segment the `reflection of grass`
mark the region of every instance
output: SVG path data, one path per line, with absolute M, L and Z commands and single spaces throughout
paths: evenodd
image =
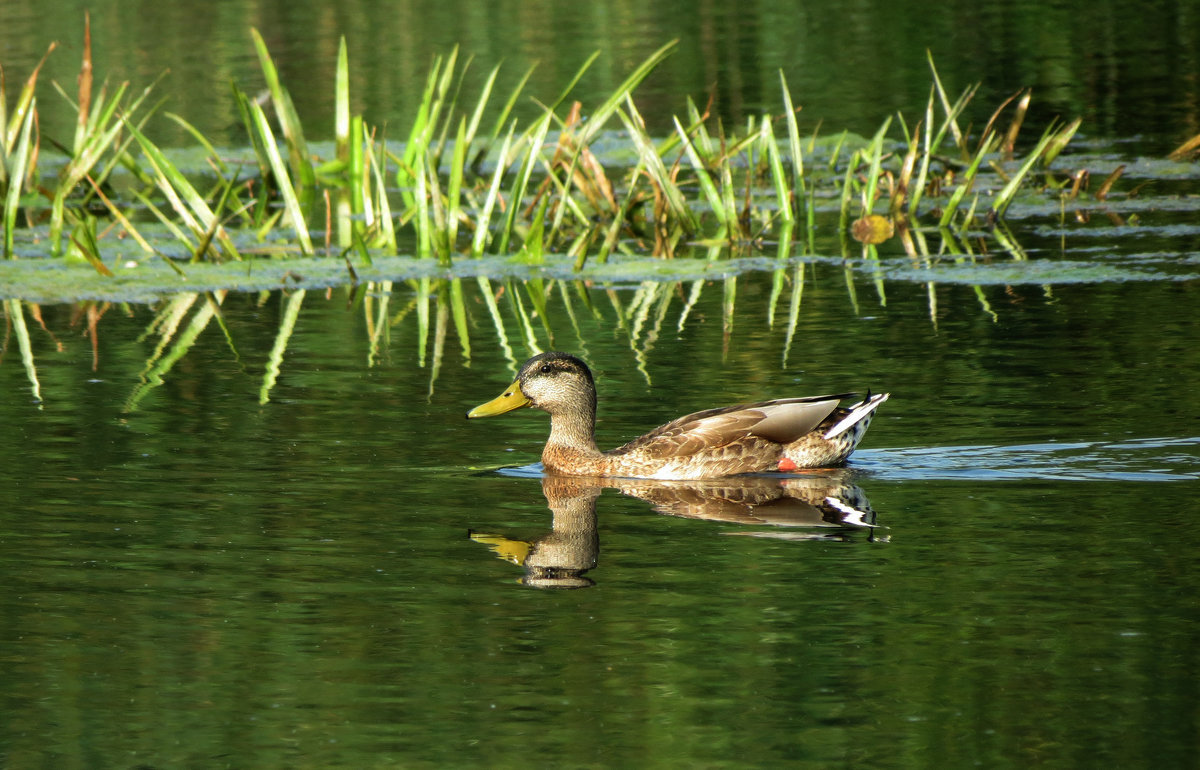
M 633 99 L 635 89 L 674 48 L 669 43 L 634 68 L 604 101 L 588 110 L 569 96 L 596 56 L 591 57 L 540 115 L 523 126 L 511 117 L 529 74 L 508 94 L 496 94 L 497 66 L 473 98 L 464 84 L 472 62 L 455 51 L 434 61 L 402 147 L 391 143 L 350 109 L 349 53 L 341 43 L 332 91 L 335 113 L 333 157 L 318 157 L 261 35 L 251 29 L 252 43 L 268 88 L 261 100 L 233 87 L 252 160 L 246 177 L 230 166 L 200 133 L 179 116 L 167 116 L 188 131 L 207 155 L 208 169 L 182 168 L 147 137 L 146 125 L 155 109 L 141 109 L 150 89 L 128 98 L 128 84 L 93 94 L 90 37 L 85 28 L 74 140 L 56 180 L 43 179 L 38 170 L 41 138 L 36 130 L 37 70 L 28 78 L 11 114 L 0 110 L 0 134 L 4 141 L 3 188 L 6 256 L 12 256 L 14 234 L 39 217 L 39 200 L 22 196 L 30 185 L 40 185 L 51 202 L 49 243 L 56 253 L 64 225 L 75 226 L 74 246 L 103 274 L 108 239 L 127 231 L 149 252 L 165 252 L 137 229 L 148 213 L 162 223 L 193 260 L 240 260 L 255 252 L 246 243 L 264 239 L 301 255 L 314 255 L 322 223 L 326 251 L 342 254 L 352 281 L 359 265 L 411 243 L 416 255 L 443 264 L 489 255 L 568 254 L 583 273 L 615 253 L 710 260 L 712 244 L 724 246 L 721 256 L 759 252 L 769 242 L 795 238 L 813 252 L 819 200 L 839 201 L 838 235 L 857 237 L 870 247 L 895 234 L 935 224 L 962 233 L 974 223 L 1001 221 L 1012 202 L 1031 189 L 1061 189 L 1063 182 L 1036 183 L 1033 168 L 1047 165 L 1066 145 L 1080 123 L 1049 129 L 1025 158 L 1013 159 L 1030 100 L 1026 91 L 999 106 L 976 138 L 960 126 L 975 90 L 951 100 L 936 70 L 924 116 L 913 125 L 888 117 L 868 143 L 841 134 L 825 163 L 805 162 L 819 140 L 802 138 L 786 81 L 780 78 L 782 115 L 753 116 L 740 128 L 722 125 L 689 99 L 669 138 L 650 137 Z M 117 220 L 114 227 L 96 228 L 93 200 Z M 108 179 L 118 166 L 129 170 L 134 182 L 110 188 Z M 985 198 L 978 179 L 986 173 L 995 194 Z M 626 131 L 620 138 L 608 130 L 618 123 Z M 489 128 L 484 115 L 498 114 Z
M 41 389 L 33 354 L 28 329 L 25 323 L 22 301 L 17 299 L 9 299 L 4 301 L 4 307 L 5 315 L 17 339 L 22 361 L 26 374 L 31 386 L 33 400 L 37 403 L 41 404 Z
M 142 400 L 151 391 L 164 383 L 164 377 L 195 344 L 200 335 L 217 314 L 219 302 L 223 300 L 225 293 L 221 292 L 218 296 L 204 295 L 204 301 L 192 316 L 190 323 L 182 327 L 183 320 L 201 295 L 191 293 L 177 294 L 159 312 L 145 333 L 145 338 L 157 333 L 159 341 L 148 359 L 139 377 L 140 382 L 133 390 L 125 405 L 125 412 L 135 411 Z
M 480 350 L 498 348 L 512 369 L 531 354 L 555 347 L 584 351 L 600 336 L 628 347 L 638 370 L 648 379 L 656 349 L 670 337 L 719 334 L 722 356 L 740 356 L 736 340 L 750 334 L 761 340 L 772 337 L 784 368 L 811 355 L 801 314 L 821 313 L 837 294 L 849 314 L 870 300 L 859 298 L 852 260 L 790 260 L 785 252 L 769 275 L 729 272 L 730 262 L 717 258 L 723 247 L 711 246 L 712 275 L 677 273 L 656 276 L 644 271 L 583 279 L 572 271 L 570 260 L 559 257 L 503 277 L 438 270 L 405 281 L 378 277 L 393 268 L 387 259 L 364 271 L 369 278 L 357 286 L 319 290 L 314 283 L 275 293 L 260 290 L 279 281 L 259 284 L 257 295 L 198 290 L 175 294 L 157 304 L 140 342 L 149 341 L 141 371 L 113 372 L 123 359 L 101 360 L 99 316 L 94 302 L 79 303 L 71 318 L 86 316 L 96 367 L 103 365 L 106 379 L 133 380 L 125 409 L 136 412 L 209 333 L 209 343 L 228 344 L 230 358 L 259 382 L 256 398 L 264 403 L 277 398 L 276 390 L 288 384 L 287 365 L 301 339 L 294 334 L 303 313 L 317 312 L 322 299 L 362 318 L 361 359 L 368 367 L 417 365 L 432 394 L 448 358 L 468 364 Z M 1074 280 L 1122 280 L 1139 277 L 1129 268 L 1079 262 L 994 260 L 978 252 L 972 238 L 960 238 L 950 231 L 930 236 L 914 230 L 912 255 L 877 265 L 891 277 L 924 284 L 930 322 L 936 326 L 950 285 L 968 286 L 954 293 L 956 304 L 976 298 L 981 316 L 995 321 L 1013 284 L 1041 283 L 1048 298 L 1055 283 Z M 36 400 L 43 396 L 34 355 L 46 356 L 30 338 L 25 319 L 32 318 L 58 344 L 80 336 L 46 328 L 37 305 L 11 298 L 3 303 L 14 345 L 6 339 L 0 353 L 19 354 Z M 247 327 L 244 315 L 226 310 L 229 297 L 258 296 L 260 306 L 279 298 L 280 306 L 268 351 L 252 355 L 251 339 L 262 331 Z M 208 270 L 242 270 L 245 263 L 192 266 L 189 281 Z M 312 259 L 283 259 L 293 275 Z M 657 264 L 683 267 L 698 260 L 676 260 Z M 306 336 L 309 341 L 326 331 L 315 325 Z M 764 301 L 753 299 L 762 288 Z
M 260 393 L 260 404 L 265 404 L 269 401 L 270 393 L 275 384 L 279 374 L 282 360 L 296 324 L 302 302 L 306 294 L 306 290 L 299 290 L 292 293 L 288 299 L 275 342 L 270 354 Z

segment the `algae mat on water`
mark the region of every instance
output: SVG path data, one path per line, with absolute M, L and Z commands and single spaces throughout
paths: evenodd
M 19 299 L 40 305 L 84 300 L 151 303 L 177 293 L 228 290 L 244 292 L 283 289 L 318 289 L 372 282 L 446 278 L 547 279 L 617 282 L 713 280 L 751 272 L 764 272 L 801 264 L 822 264 L 847 269 L 851 276 L 907 282 L 988 285 L 1097 283 L 1118 281 L 1193 280 L 1200 278 L 1200 265 L 1193 260 L 1175 260 L 1170 270 L 1160 262 L 1125 260 L 1119 262 L 1075 259 L 1011 260 L 961 259 L 915 264 L 907 258 L 847 259 L 832 257 L 794 258 L 782 261 L 766 257 L 749 257 L 719 260 L 661 260 L 643 257 L 620 258 L 576 273 L 571 258 L 549 257 L 539 265 L 512 258 L 465 260 L 446 267 L 428 259 L 399 256 L 375 257 L 370 265 L 354 266 L 352 277 L 343 259 L 296 257 L 234 263 L 199 263 L 187 265 L 183 276 L 158 259 L 114 270 L 111 276 L 101 276 L 89 265 L 54 259 L 0 261 L 0 299 Z

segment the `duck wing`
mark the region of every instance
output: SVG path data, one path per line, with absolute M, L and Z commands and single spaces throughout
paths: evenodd
M 746 445 L 760 439 L 779 444 L 789 443 L 812 431 L 834 412 L 840 402 L 851 394 L 841 394 L 776 400 L 711 409 L 680 417 L 610 452 L 613 456 L 637 451 L 648 458 L 661 459 L 692 456 L 732 444 Z

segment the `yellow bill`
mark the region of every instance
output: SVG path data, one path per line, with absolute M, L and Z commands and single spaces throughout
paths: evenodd
M 500 396 L 469 411 L 466 415 L 468 419 L 499 415 L 530 404 L 529 399 L 524 395 L 519 386 L 519 382 L 515 382 L 500 395 Z

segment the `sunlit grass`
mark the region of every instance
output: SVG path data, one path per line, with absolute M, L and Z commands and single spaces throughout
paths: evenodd
M 147 213 L 164 225 L 193 261 L 247 259 L 242 242 L 266 241 L 298 255 L 315 255 L 317 241 L 363 263 L 411 244 L 414 254 L 446 265 L 487 255 L 567 255 L 581 272 L 615 253 L 708 259 L 708 246 L 721 242 L 732 255 L 768 249 L 781 238 L 800 240 L 802 253 L 813 253 L 821 197 L 839 200 L 838 234 L 846 239 L 864 219 L 871 242 L 916 228 L 952 228 L 960 233 L 1001 220 L 1023 193 L 1066 189 L 1047 167 L 1065 148 L 1081 123 L 1048 128 L 1032 150 L 1016 157 L 1032 94 L 1024 90 L 997 107 L 977 137 L 960 125 L 976 91 L 971 87 L 952 99 L 930 60 L 933 85 L 922 117 L 913 124 L 887 116 L 866 145 L 842 132 L 823 166 L 805 162 L 804 142 L 786 80 L 780 76 L 780 113 L 751 116 L 739 132 L 714 121 L 689 98 L 669 137 L 650 136 L 633 97 L 638 86 L 673 50 L 667 43 L 641 63 L 598 105 L 571 102 L 571 92 L 597 57 L 592 55 L 538 115 L 523 125 L 512 117 L 530 73 L 505 95 L 495 91 L 500 65 L 489 70 L 477 94 L 465 86 L 472 61 L 455 50 L 433 61 L 402 146 L 390 143 L 350 108 L 349 52 L 341 41 L 331 93 L 335 116 L 333 157 L 320 158 L 314 150 L 262 36 L 252 29 L 249 36 L 266 84 L 264 98 L 253 98 L 235 84 L 233 93 L 255 161 L 244 177 L 182 116 L 165 116 L 188 131 L 208 156 L 208 169 L 181 169 L 147 137 L 149 86 L 131 98 L 129 83 L 94 92 L 90 36 L 85 23 L 75 133 L 66 162 L 52 181 L 39 172 L 42 138 L 36 130 L 38 68 L 28 77 L 11 111 L 2 109 L 5 257 L 11 257 L 22 229 L 35 235 L 40 201 L 23 193 L 38 184 L 50 200 L 50 252 L 60 253 L 60 235 L 70 222 L 74 249 L 103 275 L 106 238 L 129 232 L 148 255 L 166 252 L 136 229 Z M 120 227 L 96 230 L 87 204 L 96 198 Z M 136 183 L 108 190 L 106 180 L 118 166 L 132 173 Z M 1001 180 L 987 195 L 975 183 L 983 172 Z M 610 149 L 617 127 L 629 152 Z M 1040 166 L 1048 171 L 1041 180 L 1031 172 Z M 605 152 L 592 146 L 605 136 Z M 886 217 L 887 227 L 867 218 Z

